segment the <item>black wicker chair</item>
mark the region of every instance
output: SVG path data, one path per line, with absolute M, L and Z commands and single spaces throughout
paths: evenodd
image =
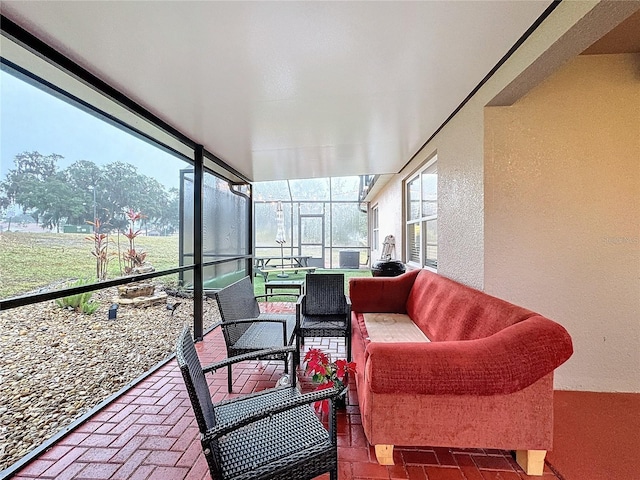
M 204 374 L 238 361 L 243 361 L 260 355 L 273 354 L 275 351 L 256 352 L 235 358 L 230 358 L 203 368 L 197 355 L 189 328 L 185 326 L 178 340 L 176 348 L 176 358 L 184 380 L 200 431 L 202 448 L 213 480 L 305 480 L 329 472 L 331 480 L 337 480 L 337 437 L 334 399 L 339 393 L 335 390 L 322 390 L 302 395 L 295 386 L 295 374 L 291 386 L 283 386 L 231 399 L 214 404 Z M 324 428 L 310 404 L 325 399 L 330 399 L 329 432 Z M 293 357 L 294 346 L 277 349 L 281 353 Z
M 296 331 L 297 361 L 299 365 L 300 347 L 304 342 L 304 337 L 345 337 L 347 360 L 351 362 L 351 302 L 344 292 L 344 274 L 307 274 L 306 279 L 306 293 L 299 297 L 296 307 Z
M 258 305 L 257 298 L 267 298 L 274 295 L 255 295 L 253 285 L 248 276 L 214 293 L 221 315 L 221 321 L 218 325 L 222 327 L 228 357 L 233 357 L 260 350 L 270 349 L 292 345 L 295 334 L 295 315 L 261 313 Z M 286 374 L 288 371 L 287 356 L 282 354 L 274 354 L 261 358 L 275 360 L 283 360 Z M 228 364 L 228 392 L 232 392 L 232 366 Z

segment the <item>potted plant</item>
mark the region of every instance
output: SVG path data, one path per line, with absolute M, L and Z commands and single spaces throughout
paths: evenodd
M 311 348 L 306 352 L 304 359 L 306 363 L 305 372 L 316 386 L 316 390 L 320 390 L 330 388 L 334 388 L 341 392 L 339 397 L 336 398 L 338 408 L 344 408 L 346 404 L 346 388 L 348 381 L 348 374 L 356 374 L 356 363 L 340 359 L 332 362 L 329 356 L 320 350 Z M 316 408 L 322 412 L 328 412 L 328 400 L 316 403 Z

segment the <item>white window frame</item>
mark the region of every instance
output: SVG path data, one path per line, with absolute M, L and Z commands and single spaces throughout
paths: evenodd
M 404 180 L 404 189 L 405 208 L 404 220 L 405 228 L 405 257 L 407 265 L 419 268 L 424 267 L 437 272 L 437 252 L 438 248 L 437 233 L 437 157 L 434 156 Z M 429 181 L 429 176 L 435 176 L 435 200 L 427 197 L 428 192 L 424 190 L 425 181 Z
M 371 214 L 372 236 L 371 246 L 373 246 L 372 250 L 377 252 L 380 248 L 379 223 L 379 209 L 377 204 L 371 208 Z

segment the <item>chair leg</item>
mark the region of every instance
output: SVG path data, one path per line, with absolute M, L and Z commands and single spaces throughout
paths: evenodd
M 228 393 L 232 393 L 232 369 L 231 365 L 229 365 L 227 366 L 228 374 Z
M 351 343 L 351 339 L 349 335 L 345 340 L 346 340 L 347 354 L 347 361 L 352 361 Z
M 330 473 L 330 480 L 338 480 L 337 470 L 331 470 Z
M 294 363 L 296 367 L 300 365 L 301 359 L 300 353 L 301 345 L 301 344 L 304 345 L 304 337 L 302 337 L 298 334 L 296 334 L 296 350 L 294 354 Z

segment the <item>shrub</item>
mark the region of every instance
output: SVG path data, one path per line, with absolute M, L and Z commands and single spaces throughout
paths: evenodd
M 97 217 L 93 222 L 86 222 L 94 227 L 93 236 L 84 238 L 94 243 L 94 249 L 90 252 L 96 259 L 96 276 L 98 281 L 102 281 L 106 279 L 107 273 L 107 269 L 111 254 L 107 251 L 110 243 L 108 234 L 101 233 L 100 230 L 103 225 Z
M 141 233 L 141 229 L 136 229 L 136 222 L 141 221 L 144 217 L 141 212 L 136 212 L 132 209 L 129 209 L 126 213 L 127 220 L 130 224 L 128 230 L 124 232 L 125 237 L 129 240 L 129 249 L 122 254 L 123 259 L 125 263 L 125 274 L 131 274 L 135 268 L 140 267 L 143 265 L 146 259 L 147 253 L 141 250 L 136 250 L 135 245 L 135 238 Z
M 72 295 L 56 300 L 56 303 L 59 307 L 69 309 L 89 315 L 93 314 L 99 308 L 99 304 L 91 299 L 93 292 L 86 292 L 84 293 Z M 89 282 L 85 280 L 78 280 L 68 286 L 72 287 L 76 287 L 89 284 Z

